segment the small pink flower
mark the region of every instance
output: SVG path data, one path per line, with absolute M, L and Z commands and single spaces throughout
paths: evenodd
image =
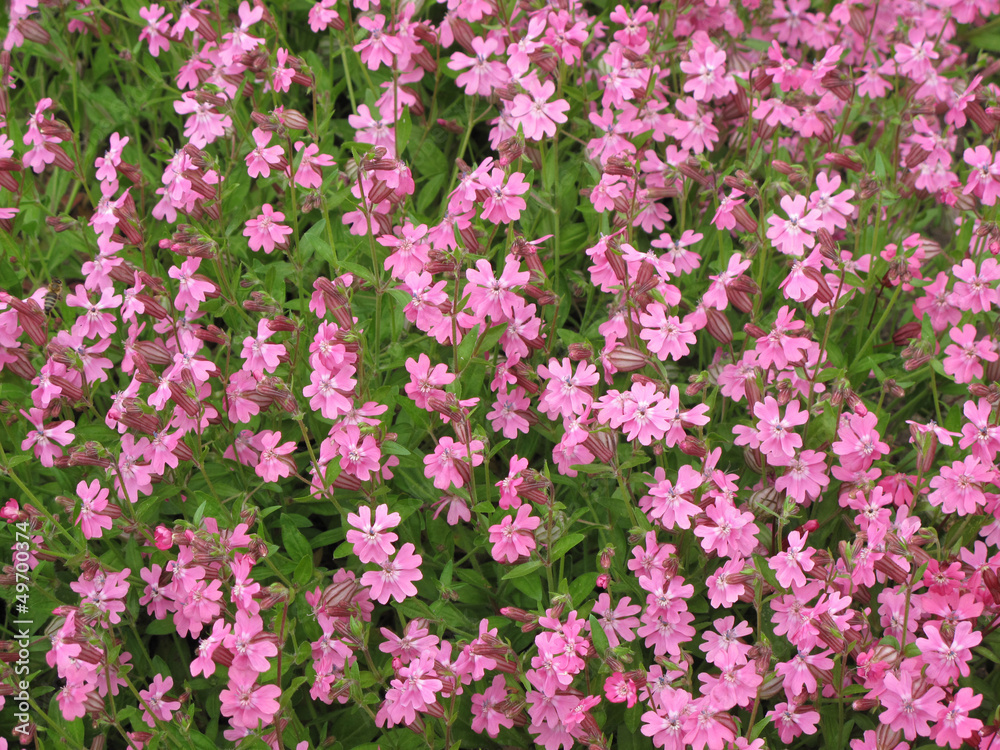
M 489 222 L 506 224 L 518 219 L 522 211 L 526 209 L 526 202 L 519 197 L 530 190 L 530 185 L 524 179 L 524 175 L 519 172 L 511 172 L 505 183 L 503 170 L 498 167 L 494 167 L 488 176 L 483 176 L 478 180 L 482 189 L 488 193 L 483 203 L 483 211 L 481 218 Z
M 271 684 L 260 686 L 256 684 L 256 679 L 247 679 L 243 676 L 231 678 L 227 689 L 221 691 L 219 695 L 221 702 L 221 712 L 223 716 L 230 717 L 235 726 L 254 729 L 261 723 L 267 725 L 272 722 L 276 713 L 281 709 L 277 699 L 281 697 L 281 690 L 278 686 Z
M 422 556 L 414 554 L 415 548 L 412 543 L 404 543 L 393 560 L 387 559 L 380 563 L 381 570 L 365 572 L 361 579 L 361 584 L 370 588 L 371 598 L 385 605 L 391 598 L 400 603 L 408 597 L 416 595 L 417 590 L 413 583 L 424 578 L 419 568 L 422 563 Z
M 273 482 L 283 477 L 288 477 L 294 469 L 294 461 L 285 457 L 294 452 L 296 447 L 295 442 L 290 441 L 278 446 L 282 436 L 279 431 L 264 430 L 253 439 L 254 446 L 260 451 L 260 459 L 254 472 L 266 482 Z
M 782 197 L 780 205 L 789 218 L 783 219 L 775 215 L 768 217 L 768 223 L 772 225 L 766 234 L 779 252 L 799 257 L 803 256 L 805 247 L 812 248 L 816 242 L 813 235 L 821 226 L 821 215 L 819 210 L 815 209 L 808 210 L 806 196 L 791 197 L 787 195 Z
M 354 553 L 362 563 L 381 563 L 390 557 L 395 551 L 393 544 L 399 537 L 388 530 L 398 525 L 401 517 L 399 513 L 388 513 L 388 505 L 382 504 L 376 508 L 374 522 L 371 516 L 371 507 L 361 506 L 357 514 L 349 513 L 347 519 L 353 528 L 346 533 L 346 541 L 352 544 Z
M 140 690 L 139 694 L 142 701 L 143 713 L 142 719 L 151 727 L 156 727 L 156 719 L 163 721 L 171 721 L 173 712 L 179 709 L 181 705 L 179 701 L 166 699 L 166 694 L 173 686 L 173 678 L 169 676 L 165 679 L 158 673 L 153 679 L 148 690 Z
M 509 515 L 499 524 L 494 525 L 489 528 L 489 540 L 493 544 L 492 553 L 493 558 L 499 562 L 514 563 L 521 557 L 529 554 L 536 546 L 533 531 L 542 523 L 540 518 L 531 516 L 531 507 L 523 504 L 517 511 L 516 517 Z
M 270 254 L 276 247 L 285 247 L 287 235 L 292 234 L 293 228 L 279 223 L 285 220 L 285 214 L 273 210 L 270 204 L 264 204 L 257 218 L 247 220 L 243 235 L 249 238 L 249 246 L 251 250 L 256 251 L 263 249 L 266 254 Z
M 267 147 L 272 137 L 270 133 L 259 128 L 253 128 L 252 135 L 256 147 L 245 157 L 249 176 L 254 178 L 259 177 L 269 178 L 271 168 L 279 169 L 283 168 L 284 154 L 282 145 Z

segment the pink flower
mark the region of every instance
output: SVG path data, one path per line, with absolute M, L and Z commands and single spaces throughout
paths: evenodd
M 960 516 L 977 514 L 980 507 L 986 503 L 986 496 L 984 492 L 984 484 L 995 484 L 997 477 L 996 470 L 990 464 L 984 465 L 976 456 L 968 456 L 960 461 L 954 461 L 950 467 L 943 465 L 938 476 L 933 477 L 930 482 L 932 490 L 927 501 L 949 514 L 955 513 Z
M 658 520 L 664 528 L 671 530 L 677 527 L 684 529 L 691 529 L 691 518 L 698 515 L 701 511 L 700 507 L 694 503 L 694 493 L 703 483 L 702 475 L 686 464 L 679 468 L 676 484 L 670 482 L 666 477 L 665 469 L 657 467 L 654 472 L 655 484 L 649 485 L 649 495 L 640 500 L 640 506 L 651 520 Z
M 434 486 L 439 489 L 446 490 L 452 483 L 458 488 L 462 488 L 471 476 L 469 463 L 465 460 L 469 457 L 465 444 L 456 442 L 448 436 L 444 436 L 439 440 L 433 455 L 424 456 L 425 470 L 425 477 L 434 479 Z M 483 456 L 479 452 L 483 446 L 481 441 L 472 440 L 471 445 L 473 452 L 472 457 L 472 466 L 479 466 L 483 461 Z
M 805 450 L 790 458 L 782 454 L 769 454 L 768 461 L 773 466 L 785 466 L 787 471 L 775 480 L 775 489 L 784 492 L 797 503 L 802 504 L 809 500 L 817 498 L 830 483 L 826 463 L 826 457 L 824 453 L 811 450 Z
M 156 719 L 169 722 L 172 717 L 172 713 L 180 708 L 180 701 L 166 700 L 166 693 L 173 687 L 173 678 L 169 676 L 165 679 L 158 673 L 154 677 L 148 690 L 140 690 L 139 694 L 142 701 L 143 713 L 142 719 L 151 727 L 156 727 Z
M 509 223 L 518 219 L 521 213 L 526 207 L 526 202 L 518 196 L 522 195 L 530 190 L 530 185 L 524 179 L 524 175 L 519 172 L 512 172 L 506 180 L 503 170 L 498 167 L 494 167 L 489 174 L 479 178 L 479 186 L 488 193 L 483 203 L 483 212 L 480 217 L 487 221 L 495 223 Z
M 254 251 L 264 250 L 266 254 L 270 254 L 277 246 L 286 246 L 286 237 L 294 232 L 291 227 L 280 224 L 285 218 L 285 214 L 273 210 L 270 204 L 264 204 L 257 218 L 247 220 L 243 235 L 249 238 L 249 248 Z
M 689 54 L 689 59 L 680 61 L 680 69 L 690 76 L 684 84 L 683 90 L 693 94 L 694 100 L 707 101 L 736 93 L 737 85 L 732 75 L 726 75 L 725 66 L 727 56 L 726 52 L 718 49 L 709 40 L 706 33 L 695 34 L 692 38 L 695 43 Z
M 841 175 L 834 174 L 832 178 L 827 177 L 826 173 L 821 172 L 816 175 L 816 183 L 817 189 L 809 197 L 808 209 L 818 211 L 818 220 L 831 234 L 838 228 L 843 229 L 847 227 L 847 220 L 853 214 L 854 208 L 848 201 L 856 195 L 854 190 L 845 190 L 837 195 L 841 183 Z
M 912 741 L 918 736 L 928 736 L 930 732 L 930 723 L 939 721 L 948 710 L 940 703 L 946 696 L 945 692 L 939 687 L 933 685 L 916 696 L 912 676 L 903 669 L 898 677 L 891 673 L 885 675 L 884 681 L 885 689 L 880 695 L 880 699 L 885 709 L 879 716 L 881 723 L 889 725 L 892 730 L 902 731 L 906 739 Z
M 513 728 L 513 718 L 508 716 L 503 709 L 497 706 L 507 698 L 505 679 L 502 675 L 495 675 L 490 686 L 481 694 L 473 694 L 471 698 L 473 719 L 471 727 L 474 732 L 482 733 L 484 730 L 492 739 L 498 736 L 500 727 Z
M 290 476 L 295 467 L 293 460 L 285 457 L 295 452 L 296 442 L 290 441 L 278 446 L 281 439 L 281 431 L 264 430 L 254 438 L 254 445 L 260 452 L 260 459 L 255 468 L 255 473 L 266 482 L 274 482 L 281 478 Z
M 862 416 L 856 413 L 842 417 L 837 433 L 840 440 L 833 443 L 833 450 L 840 458 L 842 466 L 849 471 L 866 471 L 876 460 L 889 452 L 889 446 L 881 440 L 877 429 L 878 418 L 874 413 L 870 412 Z
M 937 685 L 945 685 L 953 680 L 957 682 L 959 676 L 968 677 L 970 673 L 969 661 L 972 657 L 971 649 L 982 642 L 982 634 L 972 630 L 973 624 L 968 621 L 961 621 L 955 627 L 950 644 L 942 637 L 940 624 L 931 622 L 924 624 L 923 629 L 926 637 L 916 639 L 915 643 L 919 647 L 928 668 L 927 676 Z
M 81 528 L 86 539 L 101 538 L 104 529 L 111 529 L 113 516 L 101 514 L 108 506 L 109 490 L 100 486 L 99 482 L 96 478 L 89 485 L 84 481 L 79 482 L 76 489 L 78 495 L 81 499 L 81 506 L 77 521 Z
M 540 399 L 539 409 L 554 419 L 557 414 L 566 417 L 581 413 L 594 402 L 590 387 L 597 384 L 599 377 L 596 367 L 583 361 L 577 362 L 575 375 L 570 359 L 564 358 L 561 362 L 553 358 L 549 361 L 548 366 L 538 365 L 538 374 L 547 380 L 545 389 Z
M 637 700 L 636 689 L 636 685 L 631 677 L 626 677 L 622 672 L 615 672 L 606 679 L 604 688 L 607 699 L 613 703 L 625 703 L 629 709 L 634 706 Z
M 65 446 L 71 443 L 74 438 L 71 431 L 75 428 L 75 423 L 70 420 L 65 420 L 57 423 L 53 422 L 46 426 L 44 424 L 45 410 L 38 408 L 32 408 L 26 413 L 22 411 L 22 415 L 29 421 L 34 429 L 30 429 L 21 445 L 21 450 L 26 451 L 31 447 L 42 466 L 49 467 L 54 466 L 54 459 L 63 455 L 63 450 L 58 446 Z
M 755 537 L 757 529 L 753 513 L 740 511 L 730 502 L 717 497 L 714 503 L 705 509 L 705 513 L 709 520 L 708 524 L 698 525 L 694 528 L 694 534 L 702 539 L 701 546 L 707 552 L 715 551 L 721 556 L 732 557 L 738 554 L 743 557 L 750 555 L 757 543 Z
M 269 725 L 273 720 L 275 714 L 281 709 L 277 699 L 281 697 L 281 690 L 278 686 L 271 684 L 260 686 L 256 684 L 256 678 L 249 679 L 244 675 L 231 676 L 228 688 L 220 692 L 222 716 L 230 717 L 235 726 L 254 729 L 260 724 Z
M 811 735 L 816 733 L 816 726 L 820 718 L 819 713 L 806 706 L 795 706 L 784 701 L 775 705 L 774 709 L 766 714 L 775 723 L 781 742 L 790 743 L 797 737 L 803 734 Z
M 268 178 L 270 173 L 272 167 L 279 170 L 284 168 L 284 152 L 281 144 L 268 147 L 271 137 L 271 133 L 255 127 L 251 133 L 255 143 L 255 148 L 245 157 L 249 176 L 253 178 L 260 177 Z
M 266 671 L 271 667 L 268 659 L 277 656 L 278 650 L 274 636 L 265 632 L 262 618 L 258 614 L 251 615 L 239 609 L 236 614 L 233 632 L 225 636 L 222 643 L 233 655 L 231 672 L 252 681 L 256 675 Z
M 794 427 L 805 424 L 809 418 L 808 412 L 800 411 L 800 406 L 797 399 L 788 403 L 784 416 L 780 414 L 778 402 L 772 396 L 766 396 L 763 402 L 754 403 L 754 414 L 758 419 L 757 427 L 761 450 L 767 454 L 793 458 L 796 450 L 802 447 L 802 438 L 793 431 Z
M 295 141 L 294 148 L 297 153 L 301 153 L 301 158 L 298 166 L 295 171 L 294 182 L 301 187 L 317 189 L 322 186 L 322 174 L 319 167 L 335 166 L 335 162 L 331 155 L 319 153 L 319 146 L 313 143 L 306 145 L 301 141 Z
M 409 596 L 413 596 L 418 592 L 413 582 L 423 579 L 423 575 L 419 568 L 422 563 L 422 556 L 414 554 L 415 546 L 411 543 L 404 543 L 393 560 L 386 559 L 379 564 L 382 570 L 365 572 L 361 579 L 361 584 L 370 588 L 371 598 L 384 605 L 392 598 L 399 603 Z
M 483 96 L 489 95 L 495 87 L 503 86 L 507 82 L 508 75 L 505 66 L 497 61 L 490 61 L 486 59 L 497 52 L 498 40 L 492 36 L 485 39 L 474 37 L 470 42 L 476 57 L 471 57 L 460 52 L 452 52 L 447 68 L 457 71 L 464 71 L 456 78 L 456 84 L 464 89 L 468 97 L 476 94 Z
M 378 14 L 373 17 L 360 16 L 357 20 L 358 25 L 369 32 L 369 36 L 354 46 L 354 50 L 359 53 L 361 61 L 366 64 L 369 70 L 376 71 L 381 65 L 392 66 L 394 57 L 403 54 L 404 50 L 402 43 L 394 36 L 385 32 L 386 18 L 383 14 Z
M 165 10 L 155 3 L 139 9 L 139 15 L 148 22 L 139 35 L 139 40 L 148 42 L 150 53 L 153 57 L 158 57 L 159 53 L 169 49 L 170 45 L 168 34 L 170 26 L 169 22 L 173 15 L 168 13 L 164 17 Z
M 965 740 L 969 738 L 983 727 L 982 721 L 978 719 L 969 717 L 968 713 L 981 705 L 983 696 L 974 692 L 971 687 L 962 687 L 955 695 L 954 699 L 946 708 L 945 712 L 939 716 L 938 721 L 931 729 L 929 738 L 940 746 L 945 742 L 953 750 L 958 750 Z
M 354 476 L 363 481 L 368 481 L 372 473 L 377 473 L 379 469 L 381 456 L 381 450 L 374 436 L 369 434 L 362 436 L 359 425 L 348 424 L 332 436 L 340 457 L 340 466 L 342 471 Z
M 566 113 L 571 106 L 563 99 L 558 99 L 552 102 L 547 101 L 555 94 L 555 85 L 550 79 L 539 85 L 536 79 L 526 79 L 524 83 L 528 93 L 516 95 L 510 107 L 510 116 L 521 125 L 525 138 L 538 141 L 544 136 L 555 137 L 557 123 L 567 123 Z
M 780 204 L 789 219 L 782 219 L 774 215 L 767 218 L 771 227 L 767 232 L 767 236 L 781 253 L 802 257 L 805 247 L 812 248 L 816 242 L 812 234 L 821 227 L 820 213 L 817 209 L 807 210 L 807 200 L 805 196 L 792 197 L 787 195 L 782 197 Z
M 529 281 L 530 275 L 528 271 L 519 271 L 520 262 L 511 256 L 507 256 L 503 271 L 498 278 L 494 274 L 492 266 L 488 260 L 481 259 L 476 262 L 476 268 L 466 270 L 466 277 L 469 283 L 465 286 L 465 294 L 469 295 L 468 307 L 473 311 L 473 316 L 478 322 L 489 318 L 498 322 L 511 318 L 514 314 L 515 305 L 522 300 L 512 289 L 526 285 Z
M 393 544 L 399 537 L 388 530 L 398 525 L 401 518 L 399 513 L 388 513 L 388 505 L 382 504 L 375 509 L 375 521 L 371 517 L 371 509 L 367 506 L 360 506 L 358 514 L 348 513 L 348 521 L 354 528 L 347 532 L 346 541 L 352 544 L 354 553 L 362 563 L 382 563 L 395 552 Z
M 592 613 L 599 618 L 599 622 L 607 638 L 610 647 L 616 648 L 623 642 L 633 642 L 636 637 L 635 630 L 640 626 L 640 620 L 635 616 L 643 610 L 639 604 L 631 604 L 631 598 L 627 596 L 621 598 L 613 608 L 609 594 L 602 593 L 593 608 Z
M 694 344 L 697 340 L 690 323 L 680 321 L 679 317 L 672 315 L 668 316 L 666 307 L 659 303 L 651 303 L 639 317 L 639 321 L 643 327 L 639 334 L 642 339 L 648 342 L 649 351 L 665 362 L 669 358 L 677 361 L 690 353 L 689 344 Z
M 243 345 L 240 356 L 245 360 L 243 368 L 246 372 L 254 373 L 259 379 L 264 372 L 273 373 L 280 363 L 280 357 L 286 353 L 285 345 L 266 343 L 275 332 L 269 326 L 270 321 L 266 318 L 261 318 L 258 322 L 257 337 L 248 336 L 244 338 Z
M 1000 293 L 993 285 L 1000 277 L 1000 266 L 995 258 L 987 257 L 979 264 L 970 259 L 966 259 L 959 265 L 952 266 L 951 272 L 956 280 L 950 298 L 955 306 L 962 310 L 968 310 L 974 313 L 979 313 L 991 310 L 993 306 L 1000 304 Z
M 500 524 L 495 524 L 489 528 L 489 540 L 493 544 L 492 555 L 496 561 L 501 562 L 514 563 L 521 557 L 529 554 L 536 546 L 533 531 L 541 524 L 541 519 L 531 516 L 531 506 L 523 505 L 518 508 L 516 517 L 510 515 L 506 516 Z
M 792 333 L 804 329 L 804 322 L 794 320 L 795 311 L 787 306 L 781 306 L 771 331 L 765 336 L 757 339 L 755 347 L 758 354 L 758 361 L 761 367 L 768 368 L 772 366 L 781 371 L 792 364 L 803 362 L 812 343 L 809 339 Z
M 801 534 L 797 531 L 789 533 L 787 548 L 768 559 L 768 565 L 773 570 L 778 581 L 783 587 L 787 588 L 804 586 L 806 582 L 805 572 L 812 570 L 815 565 L 811 558 L 815 551 L 811 548 L 805 548 L 805 543 L 809 533 Z
M 945 348 L 946 356 L 942 363 L 945 373 L 955 378 L 956 383 L 968 383 L 975 379 L 982 378 L 984 373 L 982 361 L 995 362 L 1000 356 L 993 348 L 991 339 L 986 337 L 976 342 L 977 331 L 973 324 L 967 324 L 959 328 L 952 328 L 949 334 L 953 343 Z

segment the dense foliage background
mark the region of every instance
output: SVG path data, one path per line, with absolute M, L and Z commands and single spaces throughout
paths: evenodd
M 1000 474 L 999 246 L 997 0 L 886 0 L 660 3 L 353 0 L 164 3 L 11 1 L 0 63 L 0 469 L 11 554 L 3 560 L 2 741 L 45 747 L 418 747 L 823 748 L 990 747 L 1000 722 Z

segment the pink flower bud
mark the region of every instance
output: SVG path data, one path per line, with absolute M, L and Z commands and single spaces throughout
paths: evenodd
M 154 534 L 154 543 L 157 549 L 164 551 L 169 550 L 173 545 L 173 531 L 162 524 L 156 527 Z

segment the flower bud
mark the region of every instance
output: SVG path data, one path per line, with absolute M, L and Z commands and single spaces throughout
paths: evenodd
M 619 344 L 606 353 L 606 358 L 611 365 L 619 372 L 634 372 L 642 369 L 647 366 L 649 360 L 647 356 L 637 349 L 625 345 Z
M 724 345 L 729 345 L 733 340 L 733 332 L 727 317 L 724 312 L 712 307 L 705 310 L 707 322 L 706 327 L 709 333 L 718 341 Z

